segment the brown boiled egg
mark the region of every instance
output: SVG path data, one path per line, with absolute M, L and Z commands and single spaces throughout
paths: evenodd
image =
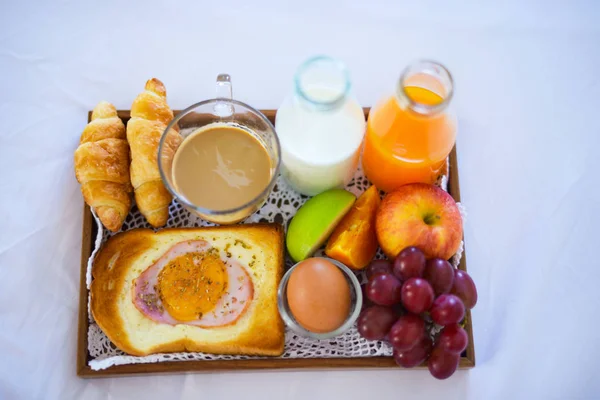
M 298 323 L 307 330 L 317 333 L 325 333 L 333 331 L 341 326 L 348 317 L 351 303 L 351 291 L 343 272 L 331 262 L 323 258 L 315 257 L 306 259 L 298 264 L 291 273 L 287 286 L 286 294 L 289 307 L 292 314 Z

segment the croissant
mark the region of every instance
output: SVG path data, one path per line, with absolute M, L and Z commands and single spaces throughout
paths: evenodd
M 131 195 L 132 189 L 130 181 L 129 165 L 130 161 L 128 143 L 126 139 L 125 127 L 114 106 L 108 102 L 102 101 L 93 109 L 91 121 L 85 128 L 81 136 L 80 143 L 74 154 L 74 161 L 76 178 L 81 185 L 81 189 L 85 202 L 92 207 L 102 223 L 106 228 L 114 232 L 119 231 L 131 207 Z
M 131 150 L 131 180 L 134 189 L 136 202 L 140 211 L 154 228 L 165 225 L 169 217 L 168 207 L 172 200 L 172 196 L 165 187 L 160 176 L 158 164 L 158 148 L 160 139 L 168 124 L 173 118 L 173 113 L 166 101 L 166 89 L 160 80 L 154 78 L 147 81 L 144 92 L 138 95 L 131 106 L 131 118 L 127 125 L 127 137 Z M 170 131 L 165 143 L 165 148 L 160 157 L 172 158 L 182 139 L 176 128 Z

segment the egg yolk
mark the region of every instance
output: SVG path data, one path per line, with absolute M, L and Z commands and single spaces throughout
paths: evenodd
M 161 300 L 165 308 L 172 317 L 180 321 L 189 321 L 199 319 L 205 314 L 213 310 L 221 297 L 226 292 L 228 285 L 228 276 L 226 270 L 226 266 L 219 256 L 213 252 L 191 252 L 179 256 L 169 261 L 162 269 L 158 277 L 158 285 Z

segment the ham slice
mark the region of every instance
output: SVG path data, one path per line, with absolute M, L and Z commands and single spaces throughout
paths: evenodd
M 213 328 L 233 324 L 243 315 L 252 300 L 254 293 L 251 277 L 246 270 L 238 261 L 220 255 L 222 260 L 226 266 L 228 277 L 228 286 L 226 291 L 217 302 L 213 310 L 204 314 L 200 319 L 189 321 L 179 321 L 172 317 L 163 306 L 158 289 L 158 276 L 162 269 L 173 259 L 190 252 L 199 253 L 205 252 L 211 249 L 211 245 L 203 240 L 181 242 L 174 245 L 158 260 L 144 271 L 134 280 L 132 289 L 133 301 L 136 308 L 147 317 L 155 322 L 173 325 L 182 324 L 192 325 L 204 328 Z

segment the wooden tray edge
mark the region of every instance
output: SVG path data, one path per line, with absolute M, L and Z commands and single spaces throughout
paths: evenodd
M 81 257 L 80 280 L 79 311 L 78 318 L 78 336 L 77 359 L 77 376 L 83 376 L 82 371 L 89 367 L 87 363 L 88 359 L 88 332 L 89 322 L 87 305 L 88 293 L 86 281 L 87 263 L 92 251 L 92 235 L 94 220 L 89 206 L 84 201 L 83 214 L 82 242 Z
M 233 360 L 187 361 L 181 361 L 141 364 L 130 364 L 113 366 L 103 370 L 94 371 L 88 366 L 78 370 L 78 375 L 85 378 L 90 378 L 120 376 L 134 376 L 142 374 L 165 374 L 187 372 L 237 371 L 274 369 L 281 370 L 296 370 L 300 369 L 323 370 L 332 368 L 347 369 L 378 369 L 382 368 L 393 369 L 399 369 L 392 357 L 362 357 L 360 358 L 285 359 Z M 471 369 L 474 365 L 469 359 L 462 357 L 458 368 L 463 369 Z M 421 370 L 427 369 L 425 364 L 415 368 Z M 319 364 L 313 363 L 317 360 Z

